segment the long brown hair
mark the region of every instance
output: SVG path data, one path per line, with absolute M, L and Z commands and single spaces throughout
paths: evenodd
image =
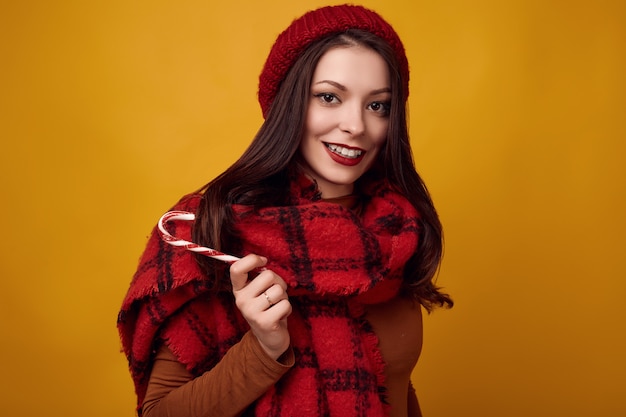
M 359 183 L 385 178 L 416 207 L 422 217 L 418 250 L 405 267 L 405 289 L 429 310 L 434 306 L 453 306 L 452 300 L 435 286 L 433 281 L 441 261 L 443 246 L 442 227 L 428 191 L 415 168 L 410 147 L 407 124 L 405 95 L 402 89 L 403 83 L 394 52 L 388 44 L 380 38 L 366 31 L 352 29 L 341 33 L 328 36 L 311 44 L 296 61 L 282 82 L 265 120 L 252 142 L 239 159 L 224 172 L 202 188 L 203 197 L 197 212 L 193 233 L 194 240 L 200 244 L 228 252 L 238 253 L 238 241 L 233 225 L 231 205 L 236 203 L 262 207 L 286 204 L 284 191 L 289 187 L 289 171 L 297 165 L 300 142 L 303 135 L 313 73 L 321 57 L 331 48 L 360 45 L 374 50 L 385 60 L 389 69 L 392 95 L 387 139 L 375 164 L 366 175 L 359 179 Z M 205 257 L 198 256 L 198 261 L 205 272 L 216 277 L 214 285 L 221 288 L 228 286 L 223 267 Z

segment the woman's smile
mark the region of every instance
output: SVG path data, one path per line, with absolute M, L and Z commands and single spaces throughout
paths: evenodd
M 337 144 L 324 143 L 331 157 L 335 162 L 348 166 L 353 166 L 359 163 L 362 159 L 366 152 L 362 149 L 357 148 L 353 148 Z

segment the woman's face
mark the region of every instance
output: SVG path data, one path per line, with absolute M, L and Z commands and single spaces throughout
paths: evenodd
M 313 75 L 306 119 L 304 135 L 300 145 L 300 151 L 305 163 L 305 172 L 315 179 L 323 198 L 340 197 L 352 193 L 354 184 L 372 165 L 385 141 L 389 122 L 389 110 L 391 97 L 390 79 L 386 63 L 381 56 L 372 50 L 361 46 L 335 47 L 322 56 Z

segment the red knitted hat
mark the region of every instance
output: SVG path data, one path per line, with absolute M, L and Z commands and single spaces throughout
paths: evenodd
M 404 86 L 404 99 L 408 97 L 408 89 L 409 75 L 408 62 L 402 42 L 390 24 L 375 12 L 361 6 L 349 5 L 323 7 L 309 12 L 293 21 L 289 27 L 279 35 L 270 52 L 259 78 L 259 86 L 258 97 L 264 117 L 266 116 L 276 95 L 280 85 L 287 72 L 304 50 L 313 42 L 333 33 L 338 33 L 351 29 L 359 29 L 373 33 L 387 42 L 395 52 Z

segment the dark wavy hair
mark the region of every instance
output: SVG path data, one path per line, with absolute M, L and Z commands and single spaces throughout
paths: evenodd
M 366 31 L 352 29 L 328 36 L 310 44 L 287 73 L 269 110 L 266 118 L 250 145 L 236 162 L 220 175 L 199 190 L 203 194 L 193 231 L 194 242 L 226 252 L 238 253 L 238 240 L 233 225 L 232 204 L 247 204 L 258 208 L 286 204 L 285 191 L 289 186 L 289 173 L 299 165 L 298 149 L 303 135 L 313 73 L 321 57 L 332 48 L 358 45 L 372 49 L 385 60 L 389 68 L 391 87 L 391 101 L 387 139 L 373 167 L 359 180 L 358 184 L 385 178 L 417 208 L 421 218 L 418 250 L 406 265 L 404 275 L 405 291 L 414 297 L 429 311 L 436 306 L 453 306 L 451 298 L 434 285 L 434 280 L 440 264 L 443 250 L 442 227 L 427 188 L 415 169 L 408 134 L 405 95 L 402 90 L 403 83 L 394 52 L 384 40 Z M 230 288 L 225 267 L 203 256 L 197 256 L 200 266 L 210 276 L 216 276 L 214 286 L 218 288 Z

